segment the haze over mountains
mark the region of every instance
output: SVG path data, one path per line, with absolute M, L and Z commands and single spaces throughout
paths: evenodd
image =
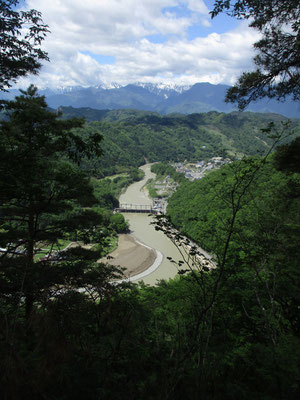
M 228 112 L 236 110 L 235 106 L 224 102 L 225 93 L 230 86 L 224 85 L 213 85 L 209 83 L 198 83 L 192 86 L 185 86 L 145 83 L 130 84 L 126 86 L 121 86 L 115 83 L 108 86 L 102 85 L 87 88 L 77 87 L 60 88 L 55 90 L 51 89 L 40 90 L 40 94 L 44 94 L 50 107 L 55 108 L 62 106 L 83 107 L 88 107 L 99 110 L 104 109 L 135 109 L 140 110 L 155 111 L 161 114 L 180 113 L 186 114 L 207 112 L 211 111 Z M 279 102 L 275 100 L 265 99 L 252 104 L 247 109 L 246 111 L 282 114 L 287 117 L 300 117 L 300 108 L 299 104 L 288 99 L 284 102 Z M 12 90 L 8 93 L 2 94 L 2 98 L 11 98 L 18 94 L 18 90 Z

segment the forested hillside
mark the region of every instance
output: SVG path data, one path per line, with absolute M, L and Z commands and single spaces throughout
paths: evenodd
M 86 122 L 83 127 L 74 132 L 87 140 L 90 136 L 100 134 L 103 138 L 101 144 L 102 152 L 101 157 L 94 157 L 82 163 L 84 168 L 93 169 L 95 176 L 102 177 L 129 171 L 131 167 L 137 167 L 146 162 L 169 161 L 175 162 L 187 160 L 192 161 L 205 160 L 215 156 L 241 157 L 243 155 L 254 155 L 264 152 L 272 141 L 262 130 L 270 123 L 274 124 L 280 131 L 282 124 L 289 120 L 280 115 L 245 112 L 234 112 L 229 114 L 213 112 L 185 115 L 177 114 L 162 116 L 156 113 L 133 110 L 95 110 L 88 108 L 61 107 L 62 119 L 75 118 L 84 118 Z M 290 128 L 294 133 L 288 140 L 300 134 L 300 123 L 297 118 L 290 122 Z M 6 116 L 2 113 L 2 119 Z
M 126 170 L 131 166 L 138 166 L 143 164 L 146 158 L 149 162 L 164 161 L 195 161 L 221 155 L 237 156 L 246 155 L 254 155 L 267 149 L 271 141 L 261 130 L 270 123 L 274 123 L 281 130 L 281 121 L 288 121 L 281 116 L 275 114 L 235 113 L 228 114 L 211 112 L 205 114 L 177 115 L 163 117 L 153 113 L 138 112 L 133 110 L 129 112 L 123 110 L 99 113 L 90 109 L 72 109 L 68 108 L 62 110 L 67 117 L 76 116 L 85 116 L 89 119 L 103 119 L 103 121 L 94 120 L 86 123 L 84 127 L 76 132 L 85 138 L 92 134 L 100 133 L 103 137 L 102 145 L 103 153 L 101 158 L 93 159 L 87 164 L 95 168 L 98 176 L 110 175 Z M 298 120 L 294 120 L 291 127 L 297 135 L 300 130 L 300 124 Z
M 281 122 L 282 116 L 264 114 L 211 112 L 186 116 L 176 114 L 165 117 L 150 112 L 76 110 L 67 108 L 64 119 L 58 111 L 50 112 L 44 97 L 39 96 L 36 87 L 32 85 L 14 100 L 3 102 L 0 130 L 0 400 L 298 400 L 300 396 L 300 274 L 299 270 L 300 204 L 300 148 L 299 121 Z M 173 171 L 168 163 L 158 164 L 153 168 L 159 175 L 168 174 L 179 183 L 179 188 L 169 200 L 167 215 L 158 215 L 153 224 L 171 238 L 187 262 L 173 260 L 167 255 L 178 274 L 175 279 L 157 282 L 154 286 L 124 281 L 123 268 L 102 263 L 99 258 L 112 234 L 129 230 L 124 217 L 111 211 L 118 202 L 117 197 L 124 186 L 140 178 L 137 166 L 147 161 L 199 160 L 226 153 L 232 156 L 232 162 L 194 182 L 189 182 Z M 299 101 L 299 26 L 300 6 L 298 0 L 215 0 L 213 16 L 223 11 L 249 21 L 251 26 L 259 30 L 261 40 L 256 43 L 255 71 L 244 73 L 227 96 L 242 108 L 256 99 L 292 97 Z M 0 90 L 10 87 L 19 78 L 38 71 L 48 55 L 39 48 L 48 30 L 37 10 L 19 11 L 18 0 L 0 0 L 0 19 L 1 25 Z M 211 253 L 215 264 L 209 265 L 200 246 Z M 122 170 L 127 173 L 98 179 Z
M 270 157 L 261 167 L 258 172 L 254 174 L 250 189 L 243 196 L 239 205 L 240 209 L 238 215 L 230 249 L 230 253 L 239 263 L 250 254 L 256 254 L 251 251 L 258 246 L 266 245 L 273 254 L 272 257 L 278 258 L 278 252 L 285 249 L 285 256 L 289 257 L 290 253 L 287 249 L 294 243 L 295 249 L 299 232 L 294 230 L 296 222 L 296 211 L 299 205 L 298 192 L 299 177 L 297 173 L 287 175 L 274 168 L 274 156 Z M 216 243 L 224 243 L 228 233 L 228 227 L 233 214 L 232 195 L 238 197 L 238 193 L 244 190 L 244 175 L 255 168 L 257 163 L 262 161 L 258 158 L 251 158 L 235 162 L 212 172 L 200 181 L 192 181 L 184 180 L 168 202 L 167 213 L 176 227 L 182 232 L 211 252 L 216 253 Z M 290 232 L 286 237 L 287 242 L 283 242 L 284 235 Z M 260 240 L 265 236 L 264 243 Z M 231 191 L 236 189 L 237 193 Z M 290 254 L 295 254 L 293 250 Z M 281 258 L 285 258 L 283 253 Z
M 184 234 L 213 254 L 218 266 L 208 277 L 200 267 L 200 275 L 192 273 L 194 284 L 198 289 L 198 315 L 206 315 L 198 327 L 199 341 L 195 347 L 204 351 L 208 372 L 203 372 L 207 383 L 220 393 L 215 397 L 210 393 L 209 398 L 231 398 L 292 399 L 297 396 L 292 388 L 297 386 L 299 371 L 299 278 L 299 262 L 300 256 L 298 242 L 300 234 L 299 204 L 299 152 L 285 156 L 287 148 L 282 147 L 273 155 L 266 159 L 252 158 L 236 162 L 210 174 L 202 180 L 193 182 L 184 181 L 169 201 L 167 213 L 172 223 Z M 159 225 L 167 233 L 171 233 L 168 221 Z M 190 259 L 191 270 L 199 265 L 193 255 Z M 299 150 L 299 139 L 292 145 Z M 198 254 L 196 248 L 188 254 Z M 209 345 L 205 347 L 205 340 L 209 340 Z

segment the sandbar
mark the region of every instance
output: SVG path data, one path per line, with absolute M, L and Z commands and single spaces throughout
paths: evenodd
M 130 234 L 120 234 L 118 242 L 118 248 L 108 255 L 114 258 L 112 259 L 108 259 L 105 257 L 97 261 L 100 262 L 107 263 L 111 265 L 120 266 L 126 268 L 126 271 L 124 271 L 125 276 L 133 276 L 139 274 L 144 271 L 151 267 L 155 262 L 157 255 L 156 251 L 138 242 L 134 236 Z

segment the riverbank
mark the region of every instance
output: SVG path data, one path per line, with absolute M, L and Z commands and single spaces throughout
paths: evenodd
M 152 217 L 145 213 L 128 213 L 123 214 L 130 225 L 131 234 L 128 236 L 124 235 L 132 242 L 127 244 L 123 243 L 124 236 L 122 236 L 117 250 L 110 255 L 115 256 L 114 260 L 106 259 L 105 258 L 100 261 L 110 263 L 126 267 L 125 274 L 132 281 L 137 281 L 142 280 L 145 284 L 156 285 L 158 281 L 163 279 L 167 280 L 176 276 L 177 270 L 175 264 L 170 261 L 170 257 L 177 262 L 182 259 L 181 254 L 171 241 L 161 232 L 156 230 L 152 222 Z M 119 201 L 123 204 L 127 204 L 152 205 L 152 199 L 149 198 L 145 185 L 149 179 L 155 179 L 155 174 L 150 171 L 151 165 L 147 164 L 140 167 L 146 174 L 143 179 L 130 185 L 124 193 L 120 197 Z M 132 236 L 134 239 L 128 237 Z
M 113 257 L 113 259 L 109 259 L 105 257 L 99 260 L 98 262 L 103 262 L 108 263 L 115 266 L 119 265 L 126 268 L 125 275 L 132 277 L 141 273 L 145 271 L 151 267 L 155 262 L 157 258 L 157 254 L 155 250 L 138 242 L 134 236 L 130 234 L 119 234 L 118 248 L 108 255 L 109 257 Z
M 121 234 L 118 238 L 118 248 L 108 255 L 109 257 L 113 257 L 113 259 L 102 258 L 99 262 L 103 262 L 118 266 L 118 265 L 125 268 L 125 276 L 133 279 L 145 276 L 156 270 L 163 260 L 163 255 L 157 250 L 152 247 L 148 246 L 137 240 L 135 233 L 133 228 L 133 234 Z M 147 181 L 155 175 L 150 172 L 151 163 L 141 167 L 144 173 L 144 178 L 140 181 L 133 183 L 129 188 L 135 188 L 134 196 L 130 195 L 128 200 L 128 189 L 120 195 L 120 202 L 128 203 L 135 203 L 145 205 L 152 205 L 152 200 L 149 195 L 146 185 Z M 126 214 L 127 219 L 130 216 Z M 122 201 L 124 197 L 126 201 Z

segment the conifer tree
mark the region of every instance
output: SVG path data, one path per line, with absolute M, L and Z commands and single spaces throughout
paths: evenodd
M 257 30 L 261 33 L 261 39 L 253 45 L 257 54 L 254 58 L 254 62 L 257 67 L 255 71 L 247 71 L 242 74 L 235 86 L 228 90 L 226 98 L 227 102 L 237 103 L 240 109 L 243 110 L 251 102 L 265 97 L 283 100 L 288 96 L 292 96 L 293 100 L 299 101 L 300 97 L 300 74 L 299 70 L 300 64 L 300 5 L 299 0 L 215 0 L 214 8 L 211 14 L 213 18 L 222 12 L 239 19 L 244 19 L 249 21 L 249 26 Z
M 54 256 L 59 259 L 53 260 L 53 249 L 57 246 L 59 239 L 70 240 L 80 240 L 84 242 L 101 240 L 101 230 L 102 216 L 90 207 L 96 202 L 88 177 L 78 166 L 82 158 L 100 154 L 100 145 L 101 135 L 95 134 L 84 140 L 72 132 L 72 128 L 82 126 L 83 119 L 60 120 L 58 114 L 48 111 L 44 97 L 37 95 L 37 89 L 32 86 L 13 101 L 6 102 L 7 120 L 1 122 L 0 151 L 0 180 L 1 184 L 0 205 L 0 245 L 2 249 L 0 254 L 1 272 L 0 282 L 2 298 L 16 305 L 25 302 L 26 318 L 30 319 L 35 302 L 39 302 L 52 295 L 54 287 L 70 285 L 72 280 L 75 286 L 75 278 L 80 277 L 98 255 L 78 248 Z M 48 248 L 48 259 L 42 260 L 37 255 L 41 248 Z M 61 263 L 65 268 L 57 268 Z

